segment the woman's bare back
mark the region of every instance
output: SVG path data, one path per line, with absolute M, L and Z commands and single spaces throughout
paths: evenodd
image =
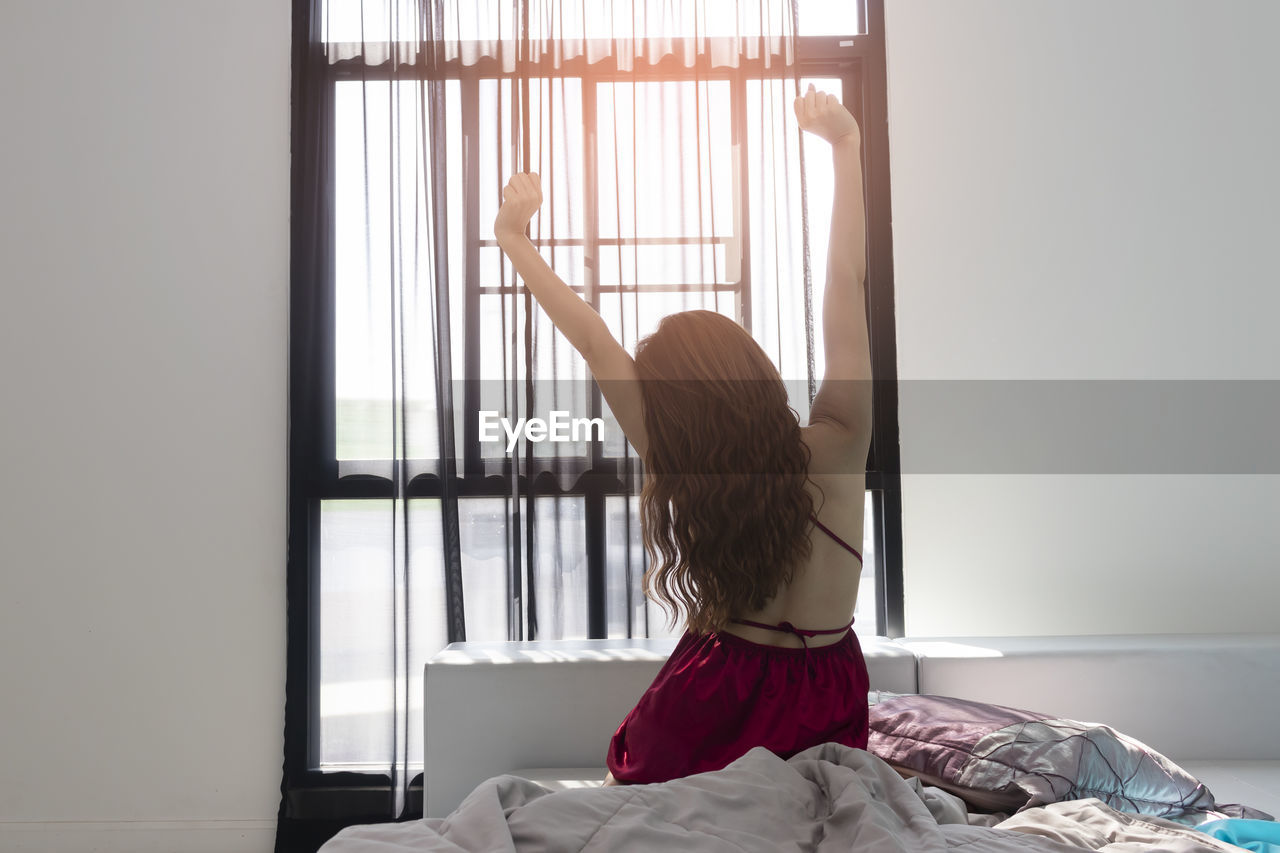
M 753 612 L 735 614 L 735 618 L 776 625 L 786 620 L 800 630 L 832 630 L 848 624 L 853 614 L 862 566 L 858 558 L 815 525 L 811 531 L 811 553 L 808 561 L 797 569 L 790 584 L 778 591 L 765 607 Z M 830 531 L 856 549 L 862 551 L 865 492 L 866 447 L 859 443 L 851 449 L 848 434 L 821 420 L 802 429 L 802 439 L 811 452 L 807 489 L 813 497 L 815 515 Z M 803 642 L 794 634 L 732 623 L 724 630 L 760 644 L 800 648 Z M 840 641 L 842 633 L 831 633 L 805 638 L 810 649 Z
M 866 262 L 860 130 L 851 113 L 832 95 L 817 92 L 813 86 L 794 102 L 800 127 L 832 144 L 835 181 L 823 316 L 825 370 L 822 384 L 812 402 L 809 426 L 802 428 L 802 439 L 811 452 L 808 490 L 814 498 L 814 511 L 819 521 L 841 539 L 861 551 L 865 494 L 865 466 L 872 433 L 872 378 L 867 321 L 864 309 Z M 790 584 L 783 588 L 760 610 L 733 616 L 774 626 L 786 620 L 800 630 L 833 630 L 851 622 L 862 567 L 858 558 L 815 525 L 810 532 L 811 557 L 797 568 Z M 796 634 L 732 623 L 724 629 L 745 639 L 767 645 L 801 647 L 802 640 Z M 839 642 L 844 633 L 819 634 L 803 641 L 809 648 Z

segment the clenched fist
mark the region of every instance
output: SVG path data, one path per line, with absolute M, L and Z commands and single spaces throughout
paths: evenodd
M 518 173 L 513 175 L 503 191 L 503 202 L 494 223 L 495 236 L 499 237 L 522 234 L 533 215 L 539 209 L 542 202 L 542 195 L 539 175 L 535 173 Z
M 816 91 L 814 85 L 810 84 L 807 93 L 794 100 L 794 108 L 800 127 L 804 130 L 815 134 L 833 144 L 840 141 L 860 142 L 860 129 L 855 119 L 834 95 Z

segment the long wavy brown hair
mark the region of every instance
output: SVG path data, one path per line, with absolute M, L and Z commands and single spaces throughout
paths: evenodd
M 784 382 L 765 352 L 739 324 L 715 311 L 691 310 L 666 316 L 655 332 L 638 343 L 635 362 L 642 389 L 643 413 L 648 442 L 640 509 L 643 537 L 650 564 L 643 578 L 643 591 L 669 612 L 672 625 L 683 609 L 690 632 L 703 633 L 721 630 L 733 617 L 760 609 L 793 577 L 796 569 L 810 554 L 809 519 L 814 500 L 805 487 L 809 459 L 796 412 L 789 407 Z

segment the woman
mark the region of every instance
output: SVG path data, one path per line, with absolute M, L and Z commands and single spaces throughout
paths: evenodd
M 849 542 L 861 542 L 867 454 L 872 430 L 871 370 L 864 305 L 865 238 L 859 125 L 835 97 L 812 87 L 794 102 L 800 127 L 832 144 L 835 186 L 823 322 L 826 370 L 806 427 L 799 427 L 777 370 L 744 329 L 714 312 L 688 311 L 666 317 L 657 331 L 639 343 L 634 361 L 612 336 L 603 320 L 554 274 L 523 231 L 542 200 L 537 174 L 518 174 L 510 180 L 494 227 L 498 242 L 549 317 L 582 355 L 631 444 L 646 464 L 640 519 L 651 563 L 644 591 L 687 618 L 687 627 L 674 652 L 610 741 L 607 784 L 656 782 L 723 767 L 757 745 L 784 757 L 828 740 L 866 748 L 868 674 L 852 625 L 862 558 Z

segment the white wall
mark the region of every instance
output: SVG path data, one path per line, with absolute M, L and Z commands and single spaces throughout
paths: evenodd
M 289 4 L 233 0 L 206 17 L 193 3 L 18 0 L 1 5 L 0 266 L 4 300 L 0 323 L 4 494 L 0 551 L 0 848 L 8 850 L 268 850 L 272 842 L 282 755 L 288 226 Z M 1270 108 L 1280 67 L 1269 49 L 1280 11 L 1267 3 L 1134 2 L 1110 4 L 888 1 L 889 72 L 900 377 L 917 378 L 1277 378 L 1280 348 L 1271 332 L 1280 303 L 1269 246 L 1276 231 L 1280 170 L 1269 155 L 1280 121 Z M 1279 590 L 1276 477 L 914 476 L 903 480 L 909 633 L 942 634 L 1270 630 Z M 910 471 L 919 411 L 902 410 L 904 464 Z M 1073 580 L 1046 595 L 1040 584 L 1053 576 Z
M 0 848 L 6 851 L 244 851 L 272 849 L 283 750 L 290 10 L 287 2 L 174 3 L 167 0 L 6 0 L 0 11 L 0 277 L 0 367 L 3 494 L 0 507 Z
M 1280 27 L 1280 6 L 1261 0 L 1207 5 L 1189 0 L 1128 0 L 1124 3 L 888 0 L 886 9 L 897 332 L 902 395 L 903 510 L 907 633 L 916 635 L 1213 632 L 1272 631 L 1280 595 L 1277 456 L 1258 468 L 1272 475 L 1226 475 L 1120 474 L 1106 466 L 1092 474 L 942 474 L 925 457 L 953 428 L 925 379 L 1280 379 L 1280 301 L 1274 245 L 1280 226 L 1280 165 L 1275 156 L 1280 116 L 1273 106 L 1280 76 L 1273 35 Z M 1072 437 L 1108 414 L 1095 408 L 1048 427 L 1069 472 Z M 1266 425 L 1236 424 L 1260 441 Z M 1120 445 L 1142 450 L 1142 439 L 1126 435 Z M 1186 469 L 1176 459 L 1148 471 Z

